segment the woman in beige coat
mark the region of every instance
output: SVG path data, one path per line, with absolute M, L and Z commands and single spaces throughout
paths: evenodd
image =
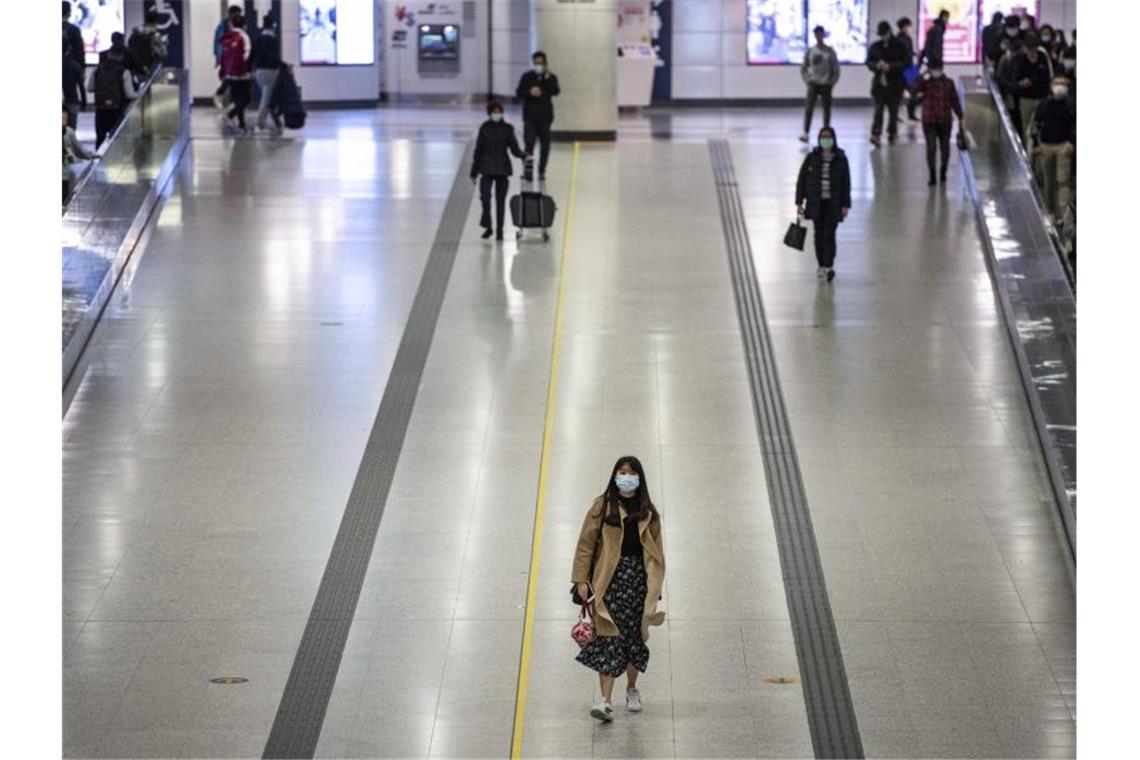
M 571 578 L 581 599 L 593 599 L 597 639 L 583 647 L 576 660 L 599 673 L 602 700 L 591 709 L 591 715 L 604 722 L 611 722 L 613 713 L 611 701 L 615 679 L 624 673 L 627 677 L 626 705 L 630 712 L 641 712 L 641 695 L 636 687 L 638 672 L 645 672 L 649 660 L 648 626 L 662 624 L 665 613 L 656 610 L 661 594 L 665 569 L 660 515 L 649 497 L 643 468 L 637 457 L 625 456 L 617 461 L 605 492 L 592 503 L 586 514 L 578 541 Z

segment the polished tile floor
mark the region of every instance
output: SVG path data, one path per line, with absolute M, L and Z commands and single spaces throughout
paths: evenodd
M 871 153 L 862 109 L 837 109 L 835 124 L 852 162 L 855 208 L 839 233 L 838 280 L 820 286 L 812 259 L 780 245 L 801 153 L 793 110 L 702 111 L 624 118 L 617 145 L 582 147 L 564 285 L 564 319 L 523 748 L 526 756 L 811 757 L 811 742 L 800 688 L 761 680 L 798 673 L 705 140 L 729 137 L 861 734 L 868 757 L 1072 757 L 1075 753 L 1075 603 L 1022 395 L 967 205 L 953 175 L 948 189 L 927 191 L 920 135 Z M 369 432 L 475 110 L 411 109 L 316 113 L 295 140 L 225 140 L 208 114 L 196 113 L 191 149 L 136 270 L 111 303 L 85 378 L 64 421 L 64 746 L 66 757 L 260 757 Z M 470 214 L 318 748 L 319 757 L 506 756 L 510 747 L 565 217 L 550 242 L 482 243 Z M 666 526 L 668 624 L 652 631 L 644 713 L 598 727 L 586 714 L 597 680 L 575 662 L 566 592 L 571 552 L 584 510 L 621 453 L 641 456 Z M 570 181 L 570 146 L 557 146 L 548 184 L 566 214 Z M 208 680 L 229 674 L 250 681 L 223 687 Z

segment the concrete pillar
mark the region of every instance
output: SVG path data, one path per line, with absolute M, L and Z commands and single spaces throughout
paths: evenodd
M 535 48 L 546 51 L 551 70 L 558 76 L 562 94 L 554 99 L 555 119 L 552 132 L 555 139 L 615 140 L 617 124 L 616 77 L 616 34 L 617 0 L 533 0 L 534 18 L 533 33 Z

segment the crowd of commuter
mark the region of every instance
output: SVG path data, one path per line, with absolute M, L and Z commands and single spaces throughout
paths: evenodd
M 1076 30 L 1069 43 L 1063 31 L 1046 24 L 1038 27 L 1031 16 L 997 14 L 981 33 L 984 61 L 995 80 L 1014 128 L 1028 155 L 1050 219 L 1056 225 L 1068 255 L 1075 255 Z M 869 142 L 880 149 L 884 127 L 889 144 L 899 139 L 899 111 L 905 99 L 908 119 L 923 123 L 929 186 L 946 184 L 955 116 L 959 120 L 958 146 L 965 149 L 968 143 L 961 98 L 953 78 L 945 73 L 943 42 L 950 14 L 944 9 L 929 27 L 921 50 L 916 50 L 910 18 L 879 22 L 866 56 L 866 66 L 871 73 L 872 119 Z M 849 171 L 844 153 L 836 145 L 836 132 L 830 127 L 832 91 L 842 72 L 835 51 L 826 43 L 827 31 L 821 25 L 812 30 L 817 43 L 806 52 L 800 70 L 806 89 L 802 142 L 808 142 L 816 101 L 822 101 L 824 126 L 818 134 L 818 144 L 804 159 L 797 181 L 795 201 L 798 216 L 812 220 L 819 278 L 834 281 L 835 229 L 850 210 Z

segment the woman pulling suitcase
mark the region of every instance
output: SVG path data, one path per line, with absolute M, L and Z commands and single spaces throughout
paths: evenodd
M 484 228 L 483 239 L 489 238 L 493 232 L 490 205 L 492 187 L 495 192 L 495 239 L 503 241 L 505 206 L 509 185 L 509 179 L 512 174 L 511 155 L 524 160 L 530 158 L 519 146 L 513 127 L 503 120 L 504 108 L 501 102 L 492 99 L 487 105 L 488 120 L 481 125 L 475 146 L 471 174 L 472 182 L 479 181 L 482 214 L 480 224 Z

